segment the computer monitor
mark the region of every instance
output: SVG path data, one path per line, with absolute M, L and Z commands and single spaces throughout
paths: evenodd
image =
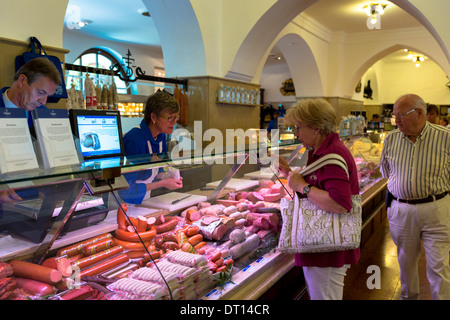
M 123 139 L 120 116 L 120 112 L 113 110 L 98 110 L 76 109 L 69 109 L 69 115 L 73 134 L 79 139 L 80 146 L 83 157 L 85 161 L 113 157 L 120 157 L 124 155 L 123 144 Z

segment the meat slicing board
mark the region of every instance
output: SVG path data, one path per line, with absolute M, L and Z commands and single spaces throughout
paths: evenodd
M 147 199 L 142 202 L 142 205 L 155 208 L 166 209 L 170 211 L 174 211 L 189 207 L 195 205 L 199 203 L 207 200 L 207 196 L 197 195 L 186 193 L 172 192 Z M 172 204 L 173 201 L 180 199 L 189 195 L 190 195 L 188 198 L 184 199 L 175 204 Z
M 259 181 L 253 180 L 240 179 L 232 178 L 225 187 L 225 189 L 234 189 L 235 191 L 239 191 L 251 188 L 259 185 Z M 214 182 L 208 183 L 207 182 L 206 187 L 210 187 L 215 188 L 219 185 L 221 181 L 216 181 Z
M 269 168 L 263 168 L 260 170 L 244 174 L 244 177 L 250 179 L 271 179 L 274 175 L 273 171 Z
M 269 168 L 262 168 L 262 169 L 257 171 L 251 172 L 244 174 L 244 177 L 250 179 L 271 179 L 274 175 L 274 171 Z M 290 168 L 293 170 L 296 170 L 300 168 L 296 166 L 294 166 Z

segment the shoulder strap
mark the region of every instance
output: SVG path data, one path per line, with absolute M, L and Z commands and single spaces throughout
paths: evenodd
M 348 170 L 347 165 L 343 157 L 339 155 L 334 153 L 331 153 L 324 156 L 307 166 L 299 172 L 302 176 L 304 176 L 316 171 L 322 167 L 328 164 L 332 164 L 337 165 L 344 169 L 348 177 Z

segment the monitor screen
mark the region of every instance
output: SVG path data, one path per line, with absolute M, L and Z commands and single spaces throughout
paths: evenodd
M 123 156 L 123 145 L 121 124 L 119 111 L 107 110 L 96 110 L 70 109 L 69 112 L 73 134 L 79 139 L 80 147 L 84 160 L 88 160 L 101 158 Z

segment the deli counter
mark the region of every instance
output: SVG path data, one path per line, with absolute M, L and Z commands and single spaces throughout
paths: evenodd
M 12 261 L 24 261 L 39 267 L 64 258 L 70 262 L 70 272 L 50 285 L 50 293 L 45 299 L 63 300 L 97 280 L 97 284 L 84 293 L 89 298 L 89 292 L 102 291 L 99 299 L 122 299 L 126 300 L 159 299 L 245 300 L 270 299 L 284 287 L 280 285 L 295 272 L 293 256 L 277 252 L 276 247 L 280 226 L 279 199 L 286 195 L 284 179 L 277 176 L 270 165 L 271 153 L 286 158 L 292 167 L 302 167 L 306 164 L 307 151 L 300 143 L 269 147 L 270 152 L 262 154 L 260 150 L 245 150 L 213 155 L 195 154 L 174 158 L 165 156 L 157 160 L 147 156 L 109 159 L 92 163 L 28 172 L 9 173 L 0 176 L 0 190 L 2 194 L 17 193 L 23 200 L 12 203 L 2 203 L 0 210 L 0 264 L 7 265 Z M 362 244 L 369 238 L 385 217 L 384 200 L 387 180 L 382 178 L 378 169 L 381 146 L 365 138 L 345 141 L 357 162 L 363 205 L 363 221 Z M 163 188 L 151 191 L 151 197 L 138 204 L 125 203 L 119 194 L 129 186 L 124 176 L 146 170 L 177 172 L 183 180 L 183 188 L 171 191 Z M 132 225 L 144 220 L 155 225 L 175 221 L 176 227 L 159 231 L 151 244 L 146 244 L 151 251 L 135 248 L 119 238 L 120 221 L 123 211 L 127 214 L 126 232 L 132 232 Z M 167 276 L 160 288 L 150 287 L 148 292 L 140 293 L 126 291 L 138 270 L 142 271 L 162 262 L 179 263 L 181 267 L 172 279 L 169 271 L 163 271 Z M 91 253 L 85 253 L 86 243 L 92 244 L 102 238 L 103 248 L 95 247 L 95 254 L 103 253 L 122 244 L 124 248 L 107 257 L 122 262 L 105 269 L 105 259 L 81 269 Z M 279 222 L 269 226 L 263 224 L 256 227 L 242 214 L 248 207 L 238 205 L 244 203 L 253 204 L 264 203 L 264 212 Z M 190 246 L 181 246 L 189 242 L 176 231 L 192 232 L 194 226 L 203 231 Z M 209 207 L 220 211 L 219 218 L 205 222 L 200 218 L 213 215 L 197 214 Z M 210 227 L 216 223 L 214 231 L 223 226 L 221 233 L 202 229 L 204 224 Z M 26 295 L 28 299 L 43 299 L 41 295 L 34 293 Z M 78 255 L 63 255 L 76 246 Z M 250 196 L 256 197 L 252 203 L 239 200 Z M 195 258 L 186 266 L 186 253 Z M 90 272 L 98 266 L 102 266 L 102 272 Z M 242 244 L 238 250 L 231 250 L 235 244 Z M 165 244 L 170 242 L 177 243 L 171 247 Z M 76 276 L 77 272 L 87 277 Z M 231 235 L 234 230 L 242 231 Z M 78 287 L 69 284 L 77 283 Z

